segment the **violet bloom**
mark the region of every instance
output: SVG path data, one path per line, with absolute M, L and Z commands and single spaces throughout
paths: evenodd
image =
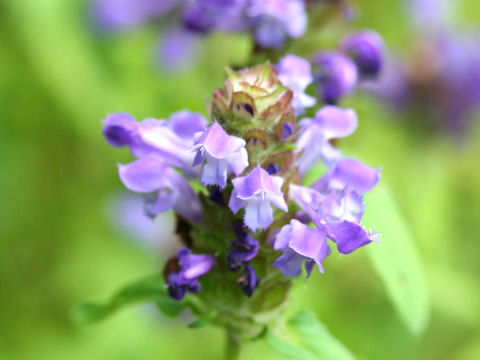
M 358 78 L 357 69 L 354 62 L 345 55 L 339 52 L 332 51 L 319 54 L 314 58 L 314 63 L 319 66 L 320 70 L 316 77 L 316 79 L 319 85 L 319 91 L 322 98 L 327 104 L 337 104 L 340 98 L 351 93 L 355 86 Z
M 306 60 L 300 57 L 293 55 L 288 55 L 281 59 L 277 66 L 278 76 L 283 85 L 284 85 L 293 91 L 293 96 L 292 105 L 297 116 L 303 114 L 305 109 L 314 105 L 317 102 L 315 98 L 306 94 L 305 91 L 309 84 L 311 84 L 313 80 L 310 63 Z
M 195 32 L 180 27 L 167 30 L 163 35 L 157 47 L 155 57 L 160 63 L 165 72 L 175 72 L 185 70 L 191 67 L 198 59 L 201 55 L 202 45 L 203 40 L 202 36 Z
M 315 183 L 312 187 L 324 193 L 333 190 L 343 190 L 347 186 L 359 194 L 363 194 L 373 189 L 380 179 L 381 170 L 370 167 L 362 162 L 352 158 L 345 158 L 333 166 L 328 172 L 328 173 Z
M 135 135 L 139 125 L 135 118 L 131 115 L 127 113 L 116 113 L 107 116 L 104 122 L 103 134 L 108 142 L 113 146 L 118 147 L 130 146 L 134 145 L 135 141 Z
M 254 237 L 239 225 L 237 223 L 235 226 L 235 231 L 237 235 L 237 239 L 232 241 L 232 250 L 230 250 L 227 256 L 227 260 L 229 268 L 233 271 L 237 271 L 244 265 L 255 258 L 258 253 L 259 247 L 259 243 Z
M 316 226 L 324 225 L 328 237 L 335 242 L 340 253 L 346 254 L 350 253 L 363 246 L 377 240 L 377 233 L 371 233 L 364 228 L 360 223 L 364 210 L 363 197 L 356 192 L 347 187 L 341 191 L 332 191 L 322 202 L 317 212 L 318 217 L 316 219 L 320 218 L 322 223 Z
M 179 4 L 181 0 L 95 0 L 93 9 L 96 22 L 103 28 L 111 30 L 119 30 L 140 25 L 161 16 L 166 14 Z
M 249 0 L 194 0 L 186 3 L 183 9 L 182 21 L 186 29 L 200 33 L 206 33 L 212 30 L 235 31 L 242 31 L 248 29 L 248 23 L 245 14 L 245 9 Z
M 407 0 L 407 4 L 409 8 L 409 14 L 415 26 L 422 31 L 433 31 L 444 28 L 448 25 L 451 24 L 453 19 L 452 14 L 454 13 L 453 8 L 454 1 L 450 0 Z
M 141 122 L 137 122 L 133 116 L 125 113 L 119 113 L 108 115 L 105 121 L 103 133 L 109 143 L 116 147 L 129 146 L 133 154 L 138 157 L 153 153 L 159 155 L 169 164 L 180 168 L 190 174 L 194 173 L 191 166 L 194 157 L 190 150 L 193 145 L 193 135 L 197 132 L 204 130 L 207 124 L 206 120 L 201 114 L 185 111 L 181 111 L 171 115 L 169 121 L 152 119 L 153 118 L 146 119 Z
M 357 160 L 351 159 L 344 159 L 334 167 L 311 188 L 290 184 L 290 198 L 296 202 L 315 224 L 319 230 L 326 231 L 328 237 L 336 243 L 340 252 L 349 253 L 362 246 L 376 240 L 376 234 L 372 234 L 362 227 L 360 223 L 364 210 L 363 200 L 361 194 L 370 191 L 377 183 L 380 177 L 379 170 L 371 168 Z
M 273 48 L 277 49 L 282 47 L 288 37 L 297 38 L 301 36 L 305 33 L 308 21 L 304 1 L 302 0 L 254 0 L 247 12 L 250 17 L 255 27 L 255 37 L 258 44 L 263 47 L 268 48 Z
M 119 234 L 134 240 L 137 245 L 141 245 L 153 251 L 157 254 L 165 254 L 178 249 L 178 241 L 175 235 L 174 215 L 167 213 L 157 216 L 154 220 L 145 214 L 145 203 L 142 195 L 130 193 L 126 191 L 110 195 L 106 201 L 105 214 L 113 228 Z
M 150 203 L 147 210 L 148 215 L 153 216 L 165 211 L 172 209 L 176 210 L 181 215 L 194 222 L 200 222 L 202 218 L 202 207 L 198 196 L 187 181 L 167 164 L 162 158 L 154 154 L 148 154 L 130 164 L 124 165 L 119 165 L 119 171 L 120 177 L 124 185 L 130 190 L 141 193 L 154 193 L 153 199 Z
M 179 271 L 170 273 L 167 280 L 168 292 L 170 296 L 176 300 L 182 300 L 187 292 L 195 293 L 200 291 L 201 287 L 198 278 L 206 274 L 215 267 L 215 260 L 212 255 L 204 254 L 191 254 L 191 251 L 187 248 L 182 248 L 177 255 L 178 259 Z
M 241 276 L 237 281 L 238 285 L 242 287 L 242 289 L 247 296 L 250 297 L 252 296 L 254 291 L 258 286 L 260 283 L 260 278 L 258 278 L 256 272 L 255 268 L 250 265 L 247 265 L 244 271 Z
M 273 212 L 271 204 L 283 211 L 288 212 L 288 208 L 283 196 L 281 189 L 284 180 L 281 177 L 268 175 L 270 174 L 258 165 L 247 176 L 237 178 L 232 180 L 234 188 L 230 198 L 229 205 L 230 209 L 236 214 L 241 208 L 245 208 L 245 216 L 244 221 L 247 227 L 254 231 L 258 229 L 267 229 L 273 221 Z
M 301 128 L 300 135 L 296 143 L 300 156 L 297 163 L 301 175 L 305 174 L 315 163 L 321 159 L 329 166 L 341 160 L 343 157 L 342 153 L 330 144 L 330 140 L 337 138 L 342 138 L 350 135 L 356 130 L 358 122 L 356 113 L 351 109 L 343 109 L 335 106 L 327 105 L 317 112 L 314 119 L 303 119 L 300 123 Z
M 284 251 L 274 264 L 285 276 L 299 276 L 302 272 L 303 264 L 309 277 L 315 263 L 316 263 L 320 271 L 324 273 L 323 260 L 332 252 L 326 240 L 328 238 L 335 242 L 340 253 L 348 254 L 365 245 L 377 240 L 377 234 L 368 232 L 359 222 L 363 214 L 363 205 L 361 196 L 347 189 L 342 192 L 333 191 L 330 195 L 321 194 L 315 190 L 296 185 L 291 185 L 291 198 L 310 216 L 316 227 L 312 228 L 294 219 L 290 224 L 283 227 L 276 237 L 274 245 L 274 249 Z M 313 191 L 317 196 L 311 196 Z
M 285 252 L 274 262 L 273 266 L 278 268 L 285 276 L 299 276 L 302 272 L 302 265 L 305 264 L 305 268 L 309 277 L 314 266 L 315 262 L 322 273 L 325 271 L 322 264 L 324 260 L 331 252 L 330 246 L 328 245 L 326 231 L 323 229 L 314 229 L 294 219 L 289 224 L 283 227 L 276 237 L 273 249 Z
M 370 77 L 376 77 L 380 72 L 382 67 L 384 48 L 383 39 L 377 32 L 370 30 L 365 30 L 352 34 L 344 39 L 341 45 L 341 50 L 348 54 L 354 61 L 361 76 L 365 78 Z
M 202 164 L 206 161 L 202 175 L 202 183 L 206 185 L 217 185 L 222 189 L 226 186 L 228 173 L 232 173 L 238 176 L 248 167 L 248 155 L 245 148 L 246 142 L 241 138 L 232 135 L 228 135 L 220 125 L 215 122 L 206 130 L 200 134 L 194 144 L 194 149 L 196 155 L 192 165 L 195 166 Z

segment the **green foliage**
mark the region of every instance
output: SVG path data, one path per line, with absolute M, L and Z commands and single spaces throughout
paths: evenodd
M 315 315 L 308 311 L 302 311 L 280 327 L 268 333 L 268 342 L 273 349 L 290 359 L 297 360 L 354 360 L 355 358 L 345 346 L 335 338 L 321 322 L 319 322 Z
M 84 303 L 75 308 L 72 313 L 73 320 L 79 324 L 86 324 L 96 322 L 102 320 L 121 308 L 130 305 L 141 302 L 154 302 L 158 308 L 166 315 L 171 316 L 177 316 L 185 307 L 184 303 L 173 300 L 168 296 L 162 274 L 158 274 L 144 278 L 126 286 L 119 291 L 105 304 L 88 303 Z
M 412 333 L 419 335 L 424 330 L 428 320 L 429 312 L 429 303 L 427 286 L 420 259 L 415 242 L 406 222 L 399 209 L 385 182 L 381 182 L 374 191 L 366 196 L 366 211 L 364 221 L 365 225 L 380 231 L 382 242 L 368 245 L 367 252 L 374 268 L 383 282 L 399 314 Z

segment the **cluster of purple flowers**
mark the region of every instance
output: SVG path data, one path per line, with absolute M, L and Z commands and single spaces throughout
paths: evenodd
M 325 103 L 334 105 L 337 104 L 342 97 L 351 93 L 360 81 L 375 79 L 381 74 L 385 49 L 382 37 L 373 30 L 364 30 L 350 35 L 343 39 L 340 45 L 339 50 L 320 53 L 315 56 L 312 63 L 319 69 L 316 79 L 320 87 L 319 94 Z
M 95 0 L 93 10 L 96 21 L 102 28 L 113 31 L 129 28 L 160 19 L 164 22 L 172 24 L 159 51 L 160 57 L 164 65 L 172 67 L 186 61 L 192 54 L 202 35 L 215 31 L 252 33 L 257 44 L 263 48 L 280 49 L 289 38 L 298 38 L 305 33 L 308 21 L 306 9 L 307 1 L 303 0 Z
M 347 254 L 377 239 L 377 235 L 360 225 L 364 209 L 362 196 L 376 185 L 380 177 L 380 171 L 352 158 L 345 157 L 340 150 L 334 148 L 331 140 L 348 136 L 357 128 L 357 117 L 354 110 L 328 105 L 319 110 L 313 118 L 296 119 L 306 106 L 312 106 L 316 101 L 303 92 L 313 78 L 308 61 L 290 55 L 280 61 L 277 67 L 267 64 L 237 72 L 229 70 L 225 88 L 215 91 L 210 107 L 211 124 L 202 115 L 185 111 L 173 114 L 169 120 L 148 119 L 138 122 L 130 115 L 123 113 L 109 115 L 105 120 L 104 135 L 110 144 L 117 147 L 127 146 L 138 160 L 126 165 L 119 165 L 120 179 L 127 188 L 146 195 L 145 213 L 151 217 L 173 208 L 181 222 L 187 223 L 189 242 L 170 263 L 166 276 L 170 296 L 180 301 L 187 292 L 200 292 L 199 278 L 216 269 L 221 275 L 224 269 L 241 272 L 237 282 L 249 298 L 261 283 L 256 271 L 261 260 L 263 272 L 280 271 L 286 277 L 298 276 L 304 270 L 309 276 L 315 264 L 324 272 L 323 261 L 331 252 L 328 239 L 335 243 L 339 252 Z M 302 179 L 317 161 L 324 161 L 329 170 L 310 187 L 302 186 Z M 361 57 L 357 62 L 371 73 L 372 62 Z M 364 53 L 357 48 L 344 45 L 356 54 Z M 193 184 L 200 182 L 204 190 L 194 190 Z
M 480 46 L 478 42 L 478 29 L 471 29 L 465 32 L 452 25 L 453 9 L 456 3 L 449 0 L 409 0 L 408 16 L 413 20 L 413 37 L 415 41 L 410 51 L 403 50 L 397 55 L 390 54 L 385 61 L 385 70 L 376 83 L 366 83 L 364 87 L 395 108 L 412 116 L 418 124 L 427 125 L 429 130 L 446 130 L 451 134 L 461 135 L 468 131 L 473 112 L 480 108 L 480 75 L 478 71 L 480 64 Z

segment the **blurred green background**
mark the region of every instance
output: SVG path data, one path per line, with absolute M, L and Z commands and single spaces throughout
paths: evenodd
M 251 45 L 245 35 L 216 35 L 209 37 L 202 57 L 192 69 L 182 74 L 163 74 L 155 66 L 150 52 L 158 39 L 158 28 L 154 25 L 107 37 L 92 26 L 87 2 L 79 0 L 1 0 L 0 8 L 0 359 L 221 359 L 224 349 L 224 334 L 216 328 L 187 329 L 188 314 L 176 320 L 164 318 L 148 306 L 138 306 L 124 310 L 99 325 L 80 328 L 73 325 L 69 317 L 70 308 L 84 299 L 105 300 L 118 286 L 158 270 L 167 254 L 153 253 L 113 227 L 105 213 L 105 204 L 113 193 L 122 189 L 115 164 L 130 160 L 129 151 L 114 149 L 106 144 L 101 133 L 101 120 L 110 112 L 127 111 L 141 119 L 148 116 L 166 118 L 172 112 L 186 108 L 205 113 L 205 101 L 215 88 L 223 86 L 224 65 L 247 63 Z M 429 321 L 423 334 L 414 337 L 397 313 L 364 251 L 326 261 L 326 274 L 315 273 L 309 281 L 299 281 L 292 295 L 291 309 L 311 308 L 322 322 L 360 359 L 480 359 L 480 169 L 480 117 L 465 142 L 460 146 L 447 137 L 435 136 L 404 123 L 389 109 L 364 95 L 358 95 L 347 102 L 359 112 L 360 129 L 342 144 L 347 153 L 355 154 L 372 166 L 384 167 L 383 180 L 392 190 L 415 241 L 430 300 Z M 400 0 L 364 1 L 357 2 L 363 14 L 353 27 L 370 27 L 382 33 L 391 49 L 398 51 L 408 48 L 413 36 Z M 476 0 L 459 1 L 459 19 L 464 23 L 480 27 L 480 6 Z M 242 359 L 280 359 L 264 342 L 246 345 Z

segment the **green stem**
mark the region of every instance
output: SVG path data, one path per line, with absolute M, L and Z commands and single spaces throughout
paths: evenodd
M 241 342 L 239 338 L 230 330 L 227 330 L 227 343 L 225 357 L 226 360 L 235 360 L 239 359 L 240 352 L 241 348 Z

